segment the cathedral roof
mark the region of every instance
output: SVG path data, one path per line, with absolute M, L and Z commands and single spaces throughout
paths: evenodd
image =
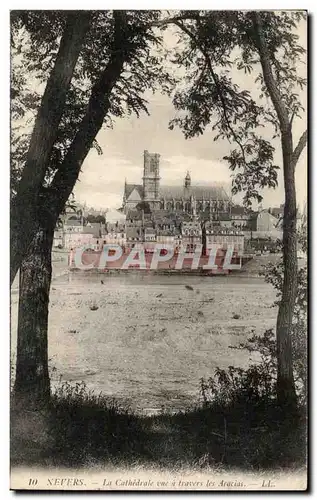
M 236 215 L 249 215 L 251 212 L 251 210 L 245 208 L 245 207 L 237 205 L 235 205 L 231 207 L 231 214 Z
M 218 220 L 226 221 L 230 221 L 231 219 L 230 215 L 228 214 L 230 213 L 219 213 L 218 216 Z
M 133 191 L 135 189 L 139 194 L 142 200 L 143 196 L 143 186 L 140 184 L 134 184 L 126 183 L 125 186 L 125 195 L 127 199 Z
M 210 200 L 208 199 L 216 200 L 229 201 L 229 198 L 223 187 L 219 185 L 205 186 L 192 186 L 186 189 L 181 186 L 165 186 L 163 184 L 160 188 L 160 197 L 167 199 L 173 199 L 190 198 L 190 196 L 194 196 L 196 200 Z

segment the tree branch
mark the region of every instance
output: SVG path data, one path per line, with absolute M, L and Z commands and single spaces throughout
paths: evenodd
M 43 181 L 45 176 L 47 163 L 56 137 L 58 128 L 64 109 L 66 97 L 86 32 L 88 31 L 92 15 L 89 11 L 81 13 L 72 13 L 68 14 L 67 21 L 65 26 L 54 66 L 50 74 L 36 118 L 31 138 L 26 162 L 22 174 L 18 192 L 38 187 Z
M 49 189 L 52 198 L 51 205 L 52 214 L 54 218 L 58 217 L 73 189 L 74 185 L 77 180 L 82 164 L 88 153 L 97 134 L 101 128 L 105 117 L 109 111 L 110 105 L 110 98 L 112 90 L 123 70 L 124 64 L 130 56 L 133 49 L 127 49 L 129 35 L 127 33 L 128 29 L 126 11 L 113 11 L 114 21 L 114 34 L 109 62 L 92 89 L 86 113 L 82 120 L 77 133 L 70 146 L 62 164 L 59 168 Z
M 174 18 L 173 22 L 185 33 L 192 39 L 202 53 L 205 58 L 206 64 L 209 70 L 216 87 L 218 95 L 222 105 L 223 116 L 228 127 L 235 141 L 241 149 L 243 159 L 246 165 L 247 163 L 243 145 L 240 140 L 238 136 L 232 127 L 231 123 L 227 114 L 227 108 L 225 99 L 222 92 L 221 87 L 219 83 L 218 75 L 214 72 L 208 52 L 203 45 L 198 43 L 197 39 L 193 33 L 180 21 Z M 196 15 L 195 19 L 198 23 L 200 17 Z
M 260 60 L 262 68 L 264 80 L 279 120 L 282 134 L 289 132 L 290 123 L 286 107 L 284 105 L 283 100 L 278 88 L 272 72 L 270 57 L 263 30 L 261 15 L 259 12 L 253 12 L 253 23 L 257 37 L 256 38 Z
M 307 141 L 307 130 L 305 130 L 300 138 L 296 147 L 293 152 L 292 157 L 292 167 L 295 168 L 302 152 L 306 145 Z
M 16 195 L 11 206 L 11 221 L 10 248 L 11 252 L 10 271 L 10 282 L 12 283 L 34 234 L 34 226 L 37 213 L 37 200 L 46 172 L 47 166 L 57 134 L 58 128 L 64 109 L 67 94 L 73 74 L 74 69 L 86 34 L 90 25 L 92 13 L 88 11 L 68 13 L 66 25 L 61 40 L 54 66 L 49 77 L 35 122 L 31 138 L 26 161 L 18 187 Z

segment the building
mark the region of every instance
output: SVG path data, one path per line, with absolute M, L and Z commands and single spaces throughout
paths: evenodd
M 206 222 L 204 226 L 203 239 L 203 246 L 205 250 L 205 255 L 210 255 L 210 252 L 213 246 L 216 245 L 220 246 L 223 251 L 227 251 L 228 245 L 232 245 L 234 249 L 234 253 L 242 257 L 244 250 L 244 233 L 240 230 L 235 229 L 231 228 L 230 229 L 214 226 L 212 222 Z
M 200 186 L 193 186 L 191 182 L 191 177 L 188 171 L 182 186 L 174 186 L 162 185 L 160 182 L 160 155 L 156 153 L 150 153 L 145 149 L 144 154 L 143 179 L 143 184 L 130 184 L 125 182 L 123 201 L 123 209 L 126 214 L 130 209 L 134 209 L 142 202 L 147 204 L 152 212 L 163 210 L 185 213 L 207 218 L 213 213 L 230 213 L 231 202 L 229 197 L 222 185 Z
M 125 226 L 126 230 L 126 248 L 133 248 L 136 243 L 144 242 L 144 224 L 145 218 L 144 213 L 136 210 L 130 210 L 127 215 L 126 220 Z
M 117 210 L 111 210 L 106 213 L 106 223 L 104 241 L 105 244 L 116 244 L 125 247 L 126 243 L 126 215 L 121 212 Z
M 110 210 L 106 213 L 105 220 L 106 218 L 106 223 L 125 223 L 126 218 L 126 214 L 118 210 Z
M 64 234 L 63 230 L 55 230 L 54 233 L 53 243 L 53 247 L 62 248 L 64 247 Z
M 232 227 L 232 220 L 231 216 L 227 211 L 225 214 L 225 212 L 217 215 L 214 221 L 214 225 L 220 226 L 223 227 L 228 228 Z
M 78 233 L 82 232 L 84 226 L 81 218 L 79 219 L 71 218 L 67 218 L 63 225 L 63 228 L 64 232 L 69 233 Z
M 235 205 L 231 207 L 231 214 L 232 225 L 233 227 L 242 229 L 248 227 L 249 222 L 252 211 L 248 210 L 244 207 L 239 205 Z
M 275 217 L 267 210 L 261 210 L 261 211 L 253 213 L 250 219 L 250 227 L 252 231 L 261 232 L 273 232 L 277 230 L 279 225 L 279 220 Z
M 284 204 L 282 204 L 278 207 L 269 208 L 268 210 L 275 218 L 279 220 L 283 218 L 284 212 Z
M 121 246 L 125 246 L 126 242 L 126 227 L 125 223 L 119 222 L 115 222 L 117 223 L 106 223 L 106 233 L 104 237 L 104 243 L 107 244 L 116 244 Z
M 195 251 L 196 245 L 202 243 L 202 229 L 201 224 L 197 219 L 195 220 L 182 222 L 181 227 L 181 231 L 182 243 L 183 247 L 186 247 L 186 251 L 190 253 Z
M 245 238 L 249 240 L 261 239 L 274 240 L 281 240 L 283 236 L 283 232 L 281 222 L 277 219 L 267 210 L 259 210 L 261 211 L 251 213 L 247 228 L 244 230 Z
M 158 229 L 157 232 L 157 243 L 168 246 L 173 246 L 175 249 L 179 246 L 178 242 L 180 238 L 181 241 L 181 233 L 176 228 L 174 229 Z

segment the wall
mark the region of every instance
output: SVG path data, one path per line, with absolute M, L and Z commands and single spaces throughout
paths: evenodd
M 267 232 L 274 231 L 276 230 L 276 226 L 278 223 L 278 219 L 277 219 L 268 212 L 267 211 L 263 211 L 258 214 L 256 227 L 257 231 L 262 232 Z

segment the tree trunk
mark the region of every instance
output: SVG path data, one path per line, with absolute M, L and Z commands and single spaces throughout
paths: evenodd
M 36 118 L 30 142 L 27 158 L 18 187 L 16 195 L 11 205 L 11 223 L 10 246 L 11 250 L 10 269 L 10 279 L 12 283 L 31 242 L 35 235 L 36 227 L 35 223 L 38 206 L 38 197 L 46 172 L 51 153 L 56 137 L 59 125 L 64 109 L 68 90 L 84 39 L 90 24 L 92 13 L 87 11 L 68 13 L 67 21 L 53 68 L 49 77 Z
M 27 257 L 23 260 L 20 271 L 19 305 L 16 374 L 14 392 L 21 398 L 25 398 L 31 402 L 48 401 L 50 394 L 50 384 L 48 368 L 48 341 L 47 337 L 49 293 L 51 281 L 51 253 L 54 229 L 47 228 L 42 225 L 38 230 L 34 239 L 31 244 Z
M 47 195 L 41 201 L 39 195 L 33 208 L 37 216 L 41 215 L 41 222 L 28 250 L 28 254 L 21 266 L 20 296 L 18 330 L 17 366 L 16 371 L 15 392 L 22 396 L 28 395 L 39 400 L 48 400 L 50 393 L 50 385 L 48 369 L 47 334 L 49 293 L 51 278 L 51 250 L 55 225 L 58 217 L 71 193 L 78 177 L 81 166 L 94 140 L 102 125 L 110 106 L 110 98 L 112 90 L 123 70 L 124 64 L 130 57 L 135 48 L 128 51 L 124 48 L 130 35 L 126 33 L 127 23 L 127 17 L 125 11 L 114 11 L 115 30 L 111 57 L 106 67 L 93 87 L 85 116 L 73 141 L 62 164 L 58 168 L 51 186 L 43 192 Z M 26 249 L 22 249 L 20 253 L 23 258 Z M 37 222 L 33 221 L 34 227 Z M 23 224 L 26 220 L 22 218 Z
M 296 201 L 295 178 L 295 170 L 292 163 L 292 142 L 286 133 L 282 137 L 285 202 L 283 224 L 283 252 L 284 274 L 282 293 L 278 314 L 276 331 L 278 364 L 277 385 L 277 395 L 279 403 L 288 412 L 292 414 L 296 406 L 296 395 L 293 371 L 291 329 L 297 290 L 297 243 L 296 220 Z
M 254 12 L 253 17 L 256 36 L 256 42 L 260 58 L 264 81 L 277 115 L 279 122 L 283 155 L 283 167 L 285 200 L 283 226 L 283 252 L 284 274 L 282 296 L 279 307 L 276 330 L 278 371 L 277 378 L 277 397 L 286 417 L 296 409 L 297 402 L 293 372 L 291 332 L 292 328 L 292 322 L 297 291 L 297 247 L 296 224 L 295 164 L 306 141 L 305 136 L 300 140 L 304 143 L 293 149 L 292 126 L 283 99 L 272 71 L 270 56 L 266 42 L 265 35 L 260 12 Z

